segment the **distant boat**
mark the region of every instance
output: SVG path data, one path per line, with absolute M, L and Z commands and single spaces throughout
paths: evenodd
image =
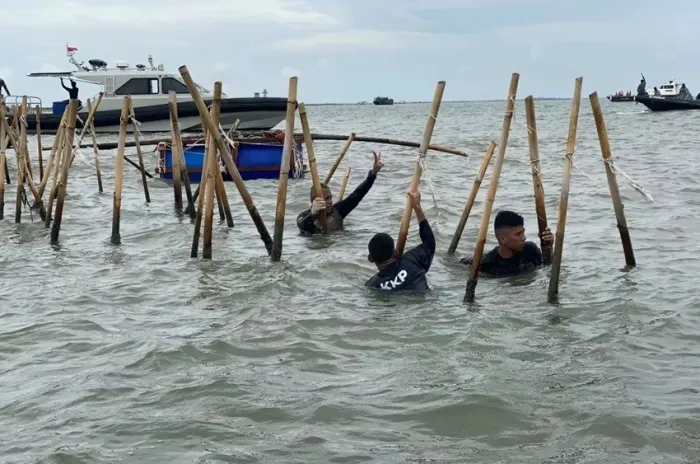
M 690 93 L 687 89 L 685 95 L 682 94 L 682 90 L 685 84 L 671 80 L 660 86 L 656 95 L 637 95 L 635 98 L 636 102 L 642 104 L 652 111 L 690 110 L 695 110 L 700 109 L 700 99 L 697 98 L 693 99 Z
M 378 96 L 372 102 L 376 105 L 392 105 L 394 104 L 394 100 L 388 97 Z
M 635 101 L 635 97 L 632 95 L 608 95 L 607 98 L 612 102 L 630 102 Z

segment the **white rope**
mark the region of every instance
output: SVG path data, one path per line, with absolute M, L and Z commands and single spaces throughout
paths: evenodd
M 420 152 L 418 156 L 417 162 L 422 172 L 423 176 L 427 183 L 435 206 L 439 217 L 441 214 L 438 202 L 438 196 L 435 188 L 431 178 L 428 172 L 426 160 L 425 161 L 426 155 Z
M 636 182 L 627 174 L 618 167 L 614 165 L 611 157 L 605 161 L 615 175 L 620 174 L 630 185 L 633 188 L 641 194 L 646 200 L 654 202 L 654 200 L 650 193 L 642 186 Z

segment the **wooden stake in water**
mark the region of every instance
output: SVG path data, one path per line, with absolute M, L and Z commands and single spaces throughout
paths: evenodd
M 36 122 L 36 136 L 38 153 L 39 173 L 39 180 L 43 179 L 44 168 L 43 163 L 43 151 L 41 135 L 41 123 L 40 125 L 41 106 L 37 104 L 35 108 Z
M 215 143 L 212 139 L 219 134 L 214 132 L 207 133 L 209 153 L 207 159 L 207 165 L 203 167 L 203 172 L 206 176 L 206 187 L 203 193 L 205 206 L 203 246 L 203 259 L 212 259 L 213 216 L 213 210 L 214 196 L 217 189 L 217 178 L 215 170 L 218 168 L 218 151 Z M 214 95 L 211 112 L 212 118 L 215 124 L 219 127 L 222 91 L 222 83 L 217 81 L 214 86 Z
M 180 132 L 179 125 L 177 107 L 176 93 L 172 90 L 169 94 L 169 103 L 171 127 L 172 139 L 171 156 L 172 154 L 172 170 L 174 193 L 175 204 L 177 208 L 182 208 L 181 166 L 181 158 L 178 156 L 179 150 L 182 150 L 182 144 L 175 146 L 176 142 L 176 138 L 179 139 Z M 205 171 L 204 166 L 203 167 L 203 176 Z M 177 148 L 178 153 L 175 152 Z
M 535 198 L 535 203 L 539 234 L 541 235 L 548 226 L 547 219 L 545 198 L 541 175 L 541 170 L 539 156 L 538 140 L 535 111 L 534 100 L 530 94 L 525 100 L 529 153 L 533 178 L 533 182 Z M 552 255 L 552 244 L 541 239 L 541 251 L 543 264 L 548 265 L 551 263 Z
M 613 160 L 606 127 L 601 107 L 598 99 L 597 92 L 593 92 L 589 97 L 591 103 L 603 159 L 617 223 L 617 227 L 619 231 L 622 243 L 626 265 L 632 267 L 636 266 L 636 262 L 624 210 L 616 175 L 612 168 L 613 166 Z
M 17 163 L 17 173 L 18 179 L 17 186 L 16 199 L 15 222 L 20 224 L 22 211 L 25 173 L 25 159 L 24 159 L 27 143 L 25 125 L 20 123 L 21 129 L 18 144 L 12 144 L 15 148 Z M 27 95 L 23 96 L 21 105 L 17 116 L 20 118 L 26 117 L 27 111 Z
M 511 123 L 514 113 L 515 102 L 519 80 L 519 73 L 513 73 L 511 78 L 509 90 L 506 104 L 501 136 L 498 146 L 499 151 L 493 166 L 489 187 L 482 217 L 477 241 L 473 257 L 465 293 L 465 302 L 474 302 L 475 292 L 478 281 L 478 275 L 490 221 L 491 214 L 504 159 L 508 142 Z
M 353 131 L 350 135 L 343 147 L 341 151 L 336 158 L 336 159 L 331 167 L 327 176 L 324 181 L 325 185 L 329 185 L 332 178 L 335 172 L 336 171 L 345 155 L 348 151 L 356 136 L 356 135 Z
M 100 165 L 99 150 L 97 139 L 95 134 L 96 132 L 94 125 L 94 121 L 91 120 L 89 130 L 92 140 L 92 145 L 98 184 L 98 191 L 103 194 L 103 186 L 102 182 Z M 92 112 L 92 104 L 89 98 L 87 101 L 87 107 L 89 112 Z
M 424 157 L 428 149 L 438 114 L 446 83 L 445 81 L 439 81 L 437 85 L 424 133 L 423 141 L 419 150 L 419 156 Z M 396 244 L 396 251 L 398 256 L 402 255 L 405 247 L 413 209 L 411 199 L 407 197 L 397 241 Z M 422 172 L 419 159 L 415 165 L 410 187 L 410 192 L 416 192 L 419 186 Z
M 279 261 L 281 258 L 287 195 L 288 181 L 290 162 L 294 144 L 293 134 L 297 101 L 297 92 L 298 78 L 295 76 L 289 79 L 288 98 L 286 116 L 285 134 L 278 186 L 278 192 L 273 241 L 271 256 L 271 261 Z
M 197 207 L 195 217 L 193 237 L 191 252 L 191 258 L 195 258 L 198 256 L 199 242 L 201 234 L 202 224 L 202 220 L 204 212 L 206 192 L 207 188 L 212 188 L 209 182 L 208 169 L 209 163 L 209 159 L 212 155 L 212 147 L 210 143 L 211 139 L 209 136 L 210 132 L 205 130 L 205 147 L 200 182 L 198 187 L 200 192 L 197 202 Z
M 6 145 L 5 124 L 0 123 L 0 220 L 4 219 L 4 203 L 6 171 Z M 0 94 L 0 121 L 6 121 L 4 100 Z
M 349 179 L 351 172 L 351 167 L 348 167 L 345 174 L 341 187 L 339 195 L 339 201 L 343 199 Z
M 299 103 L 298 108 L 300 119 L 304 136 L 304 142 L 306 147 L 309 166 L 311 173 L 314 192 L 313 198 L 323 198 L 323 193 L 318 173 L 316 158 L 307 115 L 304 103 Z M 327 233 L 327 219 L 324 210 L 317 216 L 323 233 Z
M 208 111 L 199 91 L 192 78 L 186 66 L 182 65 L 178 69 L 181 77 L 186 84 L 194 102 L 198 109 L 204 128 L 208 131 L 210 131 L 217 135 L 214 139 L 216 146 L 223 158 L 230 176 L 235 184 L 248 211 L 269 254 L 272 249 L 272 240 L 258 211 L 236 166 L 233 161 L 231 151 L 218 132 L 218 128 L 214 123 L 212 118 Z
M 131 100 L 130 96 L 125 96 L 123 100 L 120 119 L 120 132 L 116 158 L 115 179 L 113 202 L 113 209 L 112 228 L 111 243 L 115 245 L 121 244 L 120 227 L 120 216 L 122 195 L 124 160 L 125 144 L 127 136 L 127 129 L 129 117 L 129 109 L 131 105 Z
M 51 244 L 54 245 L 58 244 L 60 229 L 62 221 L 62 216 L 66 194 L 69 174 L 70 163 L 66 162 L 63 165 L 59 184 L 55 215 L 51 232 Z M 69 103 L 69 114 L 67 120 L 67 136 L 66 140 L 67 152 L 69 155 L 72 151 L 74 137 L 78 103 L 77 99 L 71 99 Z
M 175 91 L 169 91 L 169 101 L 171 136 L 172 145 L 171 146 L 171 154 L 173 158 L 173 171 L 175 168 L 174 159 L 177 157 L 181 172 L 180 179 L 184 181 L 186 195 L 188 203 L 187 210 L 191 218 L 195 217 L 194 203 L 195 199 L 193 196 L 185 158 L 178 118 L 177 101 L 177 97 Z M 177 189 L 175 189 L 175 200 L 177 205 Z
M 49 160 L 48 167 L 43 174 L 39 188 L 39 196 L 43 199 L 43 194 L 47 185 L 49 177 L 56 163 L 56 159 L 59 158 L 64 146 L 65 129 L 68 113 L 68 104 L 65 109 L 58 127 L 51 150 L 51 154 Z
M 231 210 L 219 162 L 218 149 L 217 153 L 212 162 L 212 175 L 214 176 L 215 184 L 215 189 L 217 204 L 221 220 L 225 219 L 229 228 L 235 227 L 234 226 Z M 217 102 L 215 91 L 213 107 L 216 110 L 211 113 L 216 126 L 220 127 L 220 118 L 221 98 L 220 96 Z M 219 81 L 219 87 L 221 84 Z
M 138 164 L 141 172 L 142 182 L 145 198 L 146 203 L 150 203 L 150 195 L 148 187 L 143 158 L 143 154 L 141 148 L 140 141 L 139 130 L 137 126 L 138 121 L 136 120 L 132 101 L 130 99 L 130 106 L 129 110 L 131 123 L 133 128 L 133 134 L 137 152 Z
M 489 146 L 483 158 L 476 177 L 461 216 L 454 235 L 448 250 L 448 254 L 452 254 L 455 252 L 469 216 L 479 189 L 482 182 L 496 146 L 496 143 L 492 141 Z
M 583 77 L 578 77 L 575 82 L 574 98 L 572 104 L 564 165 L 564 169 L 557 222 L 557 226 L 555 238 L 555 244 L 552 263 L 548 293 L 548 299 L 550 303 L 555 302 L 558 294 L 558 290 L 563 249 L 570 183 L 577 130 L 581 96 Z

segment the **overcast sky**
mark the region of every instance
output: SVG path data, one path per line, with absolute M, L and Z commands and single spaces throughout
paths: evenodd
M 114 0 L 104 3 L 93 0 L 1 0 L 0 7 L 5 42 L 0 55 L 0 73 L 12 93 L 37 95 L 49 106 L 50 100 L 67 98 L 58 81 L 25 77 L 31 71 L 72 70 L 65 53 L 66 43 L 79 49 L 76 56 L 80 62 L 99 57 L 113 67 L 116 60 L 147 64 L 148 53 L 172 72 L 185 63 L 196 81 L 209 89 L 215 80 L 221 80 L 228 96 L 251 96 L 265 87 L 272 96 L 286 96 L 289 75 L 299 76 L 299 99 L 308 103 L 371 100 L 378 95 L 388 95 L 397 100 L 431 100 L 437 80 L 447 80 L 445 100 L 505 99 L 512 71 L 521 73 L 519 97 L 570 97 L 576 76 L 584 76 L 584 96 L 596 89 L 602 96 L 616 90 L 635 90 L 642 71 L 651 87 L 669 79 L 686 80 L 692 93 L 700 93 L 700 64 L 696 59 L 700 34 L 700 0 L 676 0 L 672 2 L 617 0 L 157 0 Z M 83 99 L 99 90 L 84 88 Z

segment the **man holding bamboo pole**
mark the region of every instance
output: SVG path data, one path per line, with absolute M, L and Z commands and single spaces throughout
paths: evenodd
M 318 218 L 321 213 L 325 211 L 328 232 L 342 230 L 344 220 L 359 204 L 372 187 L 378 173 L 383 168 L 383 164 L 381 160 L 381 153 L 373 152 L 374 158 L 374 164 L 372 170 L 368 173 L 367 177 L 348 197 L 333 204 L 333 199 L 332 194 L 327 184 L 321 182 L 321 188 L 323 197 L 314 198 L 314 189 L 312 186 L 310 198 L 312 203 L 311 208 L 300 213 L 297 218 L 297 225 L 301 232 L 309 234 L 319 233 L 323 230 Z
M 498 243 L 496 247 L 484 255 L 479 266 L 479 271 L 494 276 L 510 276 L 519 274 L 540 266 L 543 262 L 541 250 L 535 243 L 526 240 L 524 221 L 522 216 L 512 211 L 502 210 L 496 216 L 494 223 L 494 230 Z M 539 236 L 543 243 L 551 245 L 555 238 L 548 227 Z M 472 257 L 462 258 L 461 262 L 468 265 L 472 264 Z

